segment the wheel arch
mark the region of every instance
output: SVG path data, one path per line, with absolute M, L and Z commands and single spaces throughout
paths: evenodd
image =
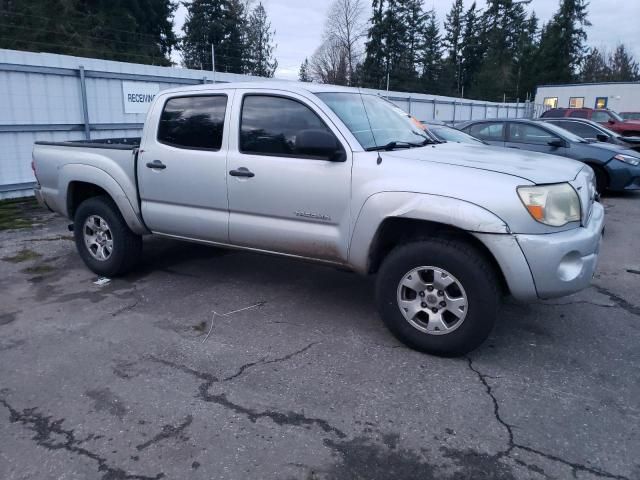
M 144 234 L 148 232 L 139 216 L 122 188 L 113 177 L 103 170 L 89 165 L 73 164 L 62 167 L 59 177 L 60 192 L 64 195 L 59 204 L 64 205 L 66 216 L 72 219 L 78 207 L 82 201 L 95 196 L 104 195 L 108 196 L 114 203 L 130 229 L 137 234 Z

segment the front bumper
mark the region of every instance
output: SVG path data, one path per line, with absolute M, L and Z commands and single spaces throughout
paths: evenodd
M 614 191 L 631 190 L 635 190 L 640 189 L 640 166 L 635 166 L 627 164 L 618 160 L 613 160 L 606 165 L 607 173 L 609 176 L 609 189 Z
M 599 203 L 594 203 L 591 216 L 586 226 L 562 232 L 543 235 L 516 235 L 516 239 L 529 265 L 536 289 L 538 297 L 544 299 L 568 295 L 588 287 L 596 270 L 600 245 L 602 238 L 604 226 L 604 207 Z

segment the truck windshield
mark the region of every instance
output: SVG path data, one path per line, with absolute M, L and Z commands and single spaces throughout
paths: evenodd
M 365 150 L 386 149 L 418 147 L 431 143 L 436 143 L 420 124 L 408 114 L 390 102 L 376 95 L 356 93 L 316 93 L 318 97 L 327 104 L 349 129 Z

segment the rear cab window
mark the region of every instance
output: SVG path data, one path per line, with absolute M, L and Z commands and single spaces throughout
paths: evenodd
M 196 95 L 170 98 L 165 102 L 159 121 L 157 136 L 158 142 L 171 146 L 179 148 L 202 150 L 220 150 L 223 136 L 225 116 L 227 105 L 227 96 L 223 94 L 216 94 L 212 95 Z
M 588 117 L 588 110 L 577 109 L 575 110 L 570 112 L 569 117 L 576 118 L 582 118 L 587 119 Z

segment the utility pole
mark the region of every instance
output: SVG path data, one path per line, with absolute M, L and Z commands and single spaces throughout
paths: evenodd
M 213 81 L 214 85 L 216 83 L 215 72 L 216 72 L 215 67 L 215 50 L 213 42 L 211 45 L 212 69 L 213 73 Z

